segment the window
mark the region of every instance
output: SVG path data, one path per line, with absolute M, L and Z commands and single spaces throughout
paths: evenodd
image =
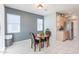
M 37 19 L 37 31 L 43 31 L 43 19 Z
M 10 33 L 16 33 L 20 32 L 20 16 L 18 15 L 11 14 L 7 14 L 7 32 Z

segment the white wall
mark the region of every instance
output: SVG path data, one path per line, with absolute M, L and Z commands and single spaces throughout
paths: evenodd
M 51 14 L 49 15 L 44 17 L 44 31 L 47 27 L 48 28 L 51 30 L 52 34 L 51 38 L 52 40 L 56 40 L 56 13 Z
M 5 36 L 4 25 L 5 25 L 4 22 L 4 5 L 0 4 L 0 51 L 3 51 L 5 48 Z

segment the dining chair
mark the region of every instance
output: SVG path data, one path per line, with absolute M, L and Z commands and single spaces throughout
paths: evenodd
M 45 35 L 46 47 L 50 46 L 49 45 L 49 41 L 51 33 L 50 32 L 46 32 Z
M 40 45 L 39 42 L 40 44 L 40 40 L 37 40 L 35 34 L 34 33 L 30 33 L 32 34 L 31 45 L 31 47 L 35 49 L 33 50 L 36 51 L 36 46 L 38 46 L 39 44 L 39 52 L 41 50 Z

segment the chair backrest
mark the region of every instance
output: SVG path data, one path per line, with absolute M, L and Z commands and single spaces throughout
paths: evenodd
M 36 37 L 34 33 L 31 33 L 34 40 L 35 40 Z
M 43 33 L 41 32 L 40 31 L 37 35 L 38 38 L 42 39 L 43 37 Z
M 48 31 L 45 33 L 45 37 L 50 38 L 51 33 Z

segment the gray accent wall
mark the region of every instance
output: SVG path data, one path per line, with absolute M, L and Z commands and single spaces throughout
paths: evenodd
M 14 38 L 13 40 L 14 42 L 23 40 L 28 39 L 32 36 L 30 36 L 30 32 L 38 33 L 37 32 L 37 18 L 44 19 L 44 17 L 40 15 L 34 14 L 27 12 L 15 9 L 7 7 L 5 7 L 5 25 L 6 23 L 5 27 L 5 31 L 6 33 L 4 34 L 12 34 Z M 22 16 L 21 17 L 21 32 L 19 33 L 12 33 L 14 34 L 10 33 L 7 33 L 7 13 L 18 15 Z

